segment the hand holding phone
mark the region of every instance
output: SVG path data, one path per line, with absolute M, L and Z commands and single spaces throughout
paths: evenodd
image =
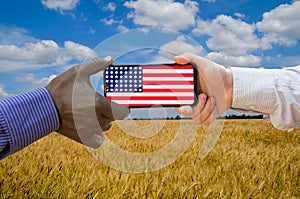
M 104 95 L 109 99 L 119 104 L 133 108 L 143 107 L 160 106 L 176 107 L 184 105 L 193 105 L 197 103 L 197 92 L 198 88 L 197 79 L 197 70 L 192 63 L 189 63 L 184 65 L 176 64 L 134 65 L 112 65 L 106 68 L 104 75 Z

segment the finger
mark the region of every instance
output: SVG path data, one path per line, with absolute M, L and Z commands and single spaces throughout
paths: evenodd
M 200 93 L 198 97 L 198 101 L 196 105 L 194 106 L 193 107 L 193 112 L 195 114 L 190 117 L 195 117 L 195 116 L 200 114 L 204 108 L 206 104 L 207 100 L 207 95 L 203 94 L 205 93 Z
M 203 57 L 187 52 L 179 56 L 175 56 L 174 59 L 175 62 L 179 64 L 185 64 L 189 62 L 192 62 L 196 64 L 198 69 L 199 70 L 203 70 L 210 66 L 212 62 Z
M 200 113 L 201 114 L 196 115 L 193 117 L 192 117 L 194 121 L 196 121 L 202 123 L 207 120 L 207 119 L 210 115 L 213 110 L 213 109 L 215 105 L 215 99 L 211 97 L 207 100 L 205 105 L 203 109 Z
M 88 78 L 92 75 L 104 70 L 106 67 L 112 64 L 114 60 L 113 57 L 109 56 L 103 59 L 101 58 L 94 58 L 91 60 L 80 65 L 79 66 L 80 75 L 81 75 Z
M 105 131 L 109 130 L 110 129 L 112 125 L 111 122 L 104 122 L 106 123 L 101 123 L 100 125 L 102 130 Z
M 95 133 L 87 137 L 86 136 L 82 142 L 83 144 L 87 146 L 95 149 L 100 147 L 103 142 L 105 138 L 104 134 L 102 133 L 104 132 L 99 132 Z
M 196 58 L 197 57 L 193 54 L 188 52 L 181 55 L 177 56 L 174 57 L 174 61 L 179 64 L 185 64 L 190 62 L 194 62 Z
M 183 107 L 179 107 L 175 109 L 181 114 L 184 115 L 189 118 L 191 118 L 191 116 L 193 113 L 193 108 L 190 106 L 181 106 Z
M 128 116 L 130 112 L 128 108 L 120 105 L 110 100 L 103 96 L 98 93 L 96 93 L 96 113 L 98 118 L 105 117 L 109 119 L 111 121 L 115 120 L 119 120 L 123 119 Z
M 196 105 L 192 107 L 190 106 L 183 106 L 175 109 L 179 112 L 179 113 L 184 115 L 189 118 L 195 117 L 195 116 L 199 115 L 202 110 L 204 107 L 206 103 L 207 97 L 204 93 L 200 93 L 198 97 L 198 101 Z
M 217 118 L 218 114 L 217 106 L 214 106 L 214 107 L 212 111 L 208 117 L 207 117 L 205 121 L 203 121 L 203 124 L 208 124 L 206 125 L 213 123 L 213 121 Z
M 183 57 L 181 56 L 176 56 L 175 55 L 174 60 L 177 64 L 186 64 L 190 62 Z

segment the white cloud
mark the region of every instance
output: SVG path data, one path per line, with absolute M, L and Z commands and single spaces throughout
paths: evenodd
M 246 16 L 244 14 L 240 13 L 234 13 L 235 16 L 239 18 L 244 18 Z
M 261 42 L 261 38 L 258 38 L 255 32 L 257 27 L 253 24 L 249 24 L 245 22 L 240 19 L 235 19 L 230 16 L 222 15 L 218 15 L 214 20 L 210 21 L 205 21 L 198 18 L 197 24 L 197 28 L 194 29 L 193 32 L 196 36 L 206 35 L 210 36 L 206 42 L 207 47 L 215 52 L 209 53 L 206 57 L 220 64 L 228 66 L 244 66 L 248 67 L 253 66 L 257 66 L 262 62 L 262 58 L 249 53 L 256 51 L 262 47 Z M 236 16 L 242 17 L 244 16 L 236 12 Z
M 144 34 L 148 34 L 150 30 L 151 29 L 145 28 L 139 28 L 138 30 L 139 32 L 143 32 Z
M 182 35 L 181 35 L 176 38 L 176 40 L 166 43 L 160 46 L 158 50 L 158 54 L 156 54 L 153 56 L 153 52 L 155 52 L 148 51 L 148 55 L 144 55 L 149 58 L 152 56 L 154 57 L 150 59 L 150 63 L 167 63 L 174 62 L 173 59 L 175 55 L 179 55 L 185 53 L 185 52 L 189 52 L 202 56 L 206 53 L 202 46 L 193 43 L 193 44 L 188 42 L 190 41 Z
M 2 84 L 0 84 L 0 99 L 3 98 L 5 98 L 13 96 L 13 94 L 9 93 L 6 91 L 5 92 L 4 85 Z
M 134 11 L 129 13 L 126 18 L 132 18 L 135 24 L 145 26 L 151 26 L 168 28 L 178 30 L 184 30 L 191 26 L 195 26 L 195 18 L 198 11 L 198 3 L 194 1 L 187 0 L 183 3 L 177 2 L 172 1 L 174 0 L 139 0 L 135 1 L 128 1 L 123 4 L 128 8 L 134 9 Z
M 109 25 L 118 24 L 117 28 L 119 32 L 125 32 L 129 31 L 129 28 L 123 25 L 122 26 L 123 22 L 122 20 L 116 20 L 112 18 L 108 19 L 107 18 L 103 18 L 101 21 L 105 23 L 105 24 L 111 26 Z
M 15 27 L 10 27 L 2 25 L 0 25 L 0 44 L 5 45 L 12 45 L 10 44 L 19 45 L 23 45 L 26 43 L 31 43 L 39 41 L 33 37 L 29 35 L 29 31 L 23 28 Z
M 221 15 L 210 21 L 206 21 L 199 18 L 197 21 L 197 27 L 193 30 L 193 34 L 197 36 L 208 35 L 209 37 L 206 42 L 207 46 L 210 50 L 215 51 L 207 55 L 207 57 L 219 63 L 234 66 L 255 66 L 259 65 L 263 58 L 249 54 L 259 50 L 264 50 L 272 48 L 272 45 L 277 44 L 285 46 L 290 46 L 295 45 L 300 38 L 300 17 L 299 13 L 300 7 L 300 1 L 296 1 L 291 4 L 283 4 L 272 10 L 264 13 L 262 21 L 255 24 L 249 24 L 241 20 L 245 16 L 239 12 L 234 14 L 240 19 L 235 19 L 229 16 Z
M 50 9 L 61 10 L 73 10 L 80 2 L 80 0 L 41 0 L 41 3 L 46 7 Z
M 201 45 L 194 45 L 187 43 L 185 37 L 181 35 L 182 36 L 178 36 L 176 40 L 165 44 L 160 47 L 159 54 L 165 57 L 170 57 L 170 55 L 172 59 L 175 54 L 179 55 L 184 53 L 187 52 L 193 53 L 199 55 L 203 55 L 204 51 Z
M 260 32 L 264 33 L 264 36 L 262 40 L 265 48 L 270 48 L 272 43 L 274 44 L 278 44 L 286 46 L 291 46 L 296 44 L 298 39 L 300 39 L 300 13 L 299 15 L 300 7 L 300 1 L 296 1 L 292 4 L 285 4 L 281 5 L 274 9 L 269 12 L 265 12 L 263 15 L 263 21 L 256 23 L 257 27 Z
M 107 18 L 104 18 L 100 20 L 106 24 L 107 25 L 120 24 L 123 22 L 121 20 L 119 21 L 112 18 L 108 19 Z
M 61 54 L 61 50 L 57 44 L 54 41 L 50 40 L 44 40 L 34 43 L 28 43 L 21 47 L 14 45 L 0 45 L 0 59 L 18 61 L 26 61 L 30 62 L 34 64 L 49 65 L 53 65 L 61 63 L 62 59 Z
M 109 11 L 114 12 L 116 9 L 116 4 L 114 2 L 110 2 L 106 5 L 108 6 L 103 7 L 104 12 L 105 11 Z
M 27 61 L 22 61 L 8 60 L 4 60 L 0 59 L 0 72 L 16 70 L 21 69 L 35 69 L 40 67 L 39 65 L 31 63 Z
M 52 75 L 48 77 L 44 77 L 39 79 L 37 77 L 36 78 L 34 74 L 30 73 L 31 74 L 27 74 L 20 76 L 16 77 L 16 81 L 20 82 L 31 83 L 38 86 L 46 86 L 50 81 L 56 77 L 56 75 Z
M 268 65 L 273 67 L 276 68 L 293 67 L 299 65 L 300 61 L 300 57 L 299 55 L 293 56 L 283 56 L 280 54 L 279 54 L 275 56 L 270 56 L 266 57 L 266 60 Z
M 197 27 L 193 31 L 194 34 L 199 36 L 202 35 L 209 35 L 210 37 L 206 43 L 208 47 L 212 50 L 217 51 L 222 51 L 232 55 L 246 55 L 248 52 L 256 50 L 260 47 L 260 40 L 255 34 L 255 26 L 244 22 L 239 19 L 233 19 L 232 17 L 224 15 L 219 15 L 217 18 L 211 21 L 205 21 L 198 19 L 197 23 Z
M 72 63 L 76 60 L 82 61 L 86 58 L 96 57 L 96 55 L 91 49 L 87 47 L 77 43 L 70 41 L 66 41 L 63 47 L 60 47 L 55 41 L 49 40 L 39 40 L 35 38 L 28 36 L 27 30 L 20 28 L 13 28 L 5 27 L 1 26 L 0 29 L 0 71 L 8 71 L 20 69 L 37 69 L 43 67 L 47 67 L 58 66 L 63 67 Z M 14 44 L 14 39 L 9 37 L 10 32 L 17 36 L 16 38 L 21 40 L 15 42 L 20 45 Z
M 216 62 L 217 63 L 227 66 L 234 66 L 241 67 L 246 66 L 244 67 L 258 66 L 260 63 L 262 59 L 260 57 L 252 55 L 243 55 L 235 56 L 229 55 L 223 52 L 212 52 L 205 56 L 207 58 Z
M 118 29 L 120 32 L 125 32 L 129 31 L 129 28 L 125 27 L 127 26 L 120 25 L 119 24 Z
M 84 59 L 96 57 L 97 56 L 95 52 L 88 47 L 82 45 L 71 41 L 66 41 L 64 44 L 64 46 L 68 53 L 72 55 L 75 58 L 80 61 L 83 61 Z

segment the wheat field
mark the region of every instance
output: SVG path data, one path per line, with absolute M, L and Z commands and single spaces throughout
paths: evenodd
M 0 198 L 296 198 L 300 198 L 300 129 L 295 129 L 289 132 L 276 130 L 272 125 L 261 120 L 226 120 L 220 137 L 214 149 L 202 160 L 198 159 L 199 150 L 203 141 L 207 127 L 199 126 L 196 136 L 188 150 L 173 163 L 156 171 L 145 173 L 129 173 L 116 170 L 105 165 L 93 157 L 84 146 L 68 139 L 56 133 L 51 134 L 32 144 L 26 148 L 0 161 Z M 144 152 L 155 151 L 172 141 L 179 123 L 192 121 L 171 121 L 166 121 L 162 129 L 155 135 L 147 139 L 135 138 L 122 132 L 115 122 L 112 127 L 106 134 L 107 138 L 111 140 L 122 149 L 135 152 Z M 149 121 L 133 121 L 140 127 L 149 125 Z

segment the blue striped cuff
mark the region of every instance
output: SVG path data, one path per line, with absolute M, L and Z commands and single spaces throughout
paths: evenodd
M 59 117 L 56 108 L 48 91 L 44 88 L 40 88 L 35 90 L 19 95 L 9 98 L 0 101 L 0 159 L 15 152 L 21 149 L 35 141 L 43 137 L 53 131 L 59 128 Z

